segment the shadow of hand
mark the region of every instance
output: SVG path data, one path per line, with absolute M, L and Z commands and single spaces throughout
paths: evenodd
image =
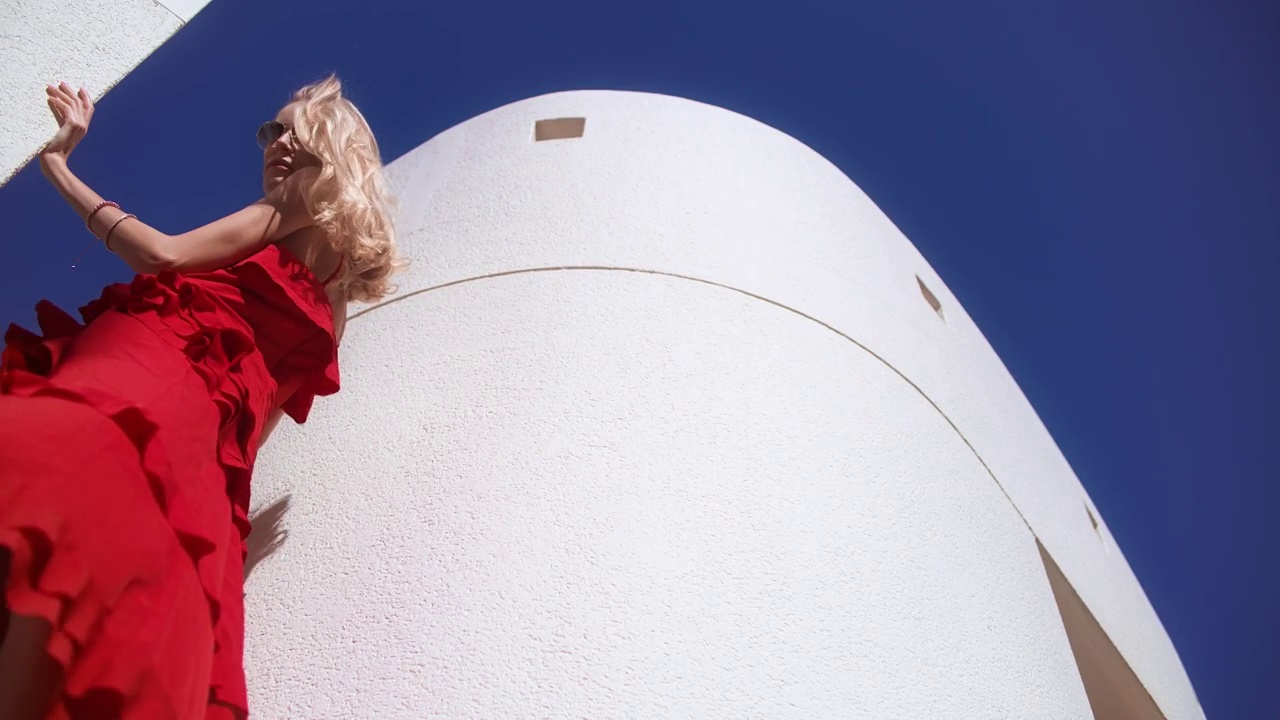
M 288 536 L 288 532 L 282 524 L 292 496 L 286 495 L 254 514 L 250 520 L 252 529 L 246 541 L 247 553 L 244 568 L 244 578 L 247 580 L 252 571 L 260 562 L 276 552 L 284 543 Z

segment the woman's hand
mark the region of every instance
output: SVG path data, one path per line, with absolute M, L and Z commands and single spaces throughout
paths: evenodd
M 71 87 L 64 82 L 56 86 L 50 85 L 46 87 L 47 103 L 59 125 L 57 133 L 41 152 L 42 165 L 50 161 L 65 161 L 86 133 L 94 111 L 93 102 L 87 90 L 82 87 L 77 91 L 73 91 Z

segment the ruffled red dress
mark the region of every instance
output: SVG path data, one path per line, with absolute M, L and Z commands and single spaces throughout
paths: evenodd
M 64 683 L 50 718 L 244 718 L 248 713 L 242 660 L 245 539 L 249 532 L 250 477 L 263 424 L 277 406 L 301 424 L 316 397 L 338 392 L 339 380 L 333 319 L 323 284 L 290 252 L 274 244 L 230 268 L 209 273 L 138 275 L 131 283 L 113 285 L 81 310 L 83 325 L 46 301 L 36 306 L 42 336 L 11 325 L 0 365 L 0 565 L 8 563 L 0 622 L 11 612 L 44 619 L 54 627 L 46 651 L 62 668 Z

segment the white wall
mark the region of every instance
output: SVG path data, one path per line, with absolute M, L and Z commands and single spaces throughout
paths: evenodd
M 1089 717 L 1089 709 L 1035 545 L 1038 536 L 1169 718 L 1203 717 L 1175 651 L 1106 528 L 1091 528 L 1083 489 L 1010 376 L 946 287 L 892 223 L 838 170 L 799 143 L 748 118 L 685 100 L 629 93 L 578 92 L 537 98 L 501 108 L 446 132 L 393 164 L 405 251 L 416 261 L 397 298 L 352 319 L 343 351 L 344 392 L 319 404 L 309 426 L 284 430 L 261 460 L 255 489 L 259 506 L 290 496 L 287 542 L 249 578 L 249 672 L 254 711 L 261 717 L 1026 717 Z M 534 143 L 533 122 L 569 114 L 588 117 L 584 138 Z M 945 321 L 921 298 L 917 274 L 942 301 Z
M 25 0 L 0 4 L 0 116 L 0 185 L 9 180 L 52 136 L 57 127 L 45 102 L 44 85 L 65 81 L 77 87 L 86 86 L 97 100 L 198 12 L 209 0 L 98 0 L 70 2 L 51 0 Z

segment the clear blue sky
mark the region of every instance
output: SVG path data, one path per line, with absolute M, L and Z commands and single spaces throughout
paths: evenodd
M 609 88 L 657 91 L 717 104 L 760 119 L 807 143 L 849 174 L 917 244 L 983 329 L 1046 422 L 1111 527 L 1177 646 L 1210 718 L 1280 718 L 1275 682 L 1280 668 L 1280 581 L 1275 572 L 1280 471 L 1275 454 L 1278 346 L 1273 281 L 1280 253 L 1280 6 L 1272 0 L 1062 0 L 961 3 L 737 2 L 377 2 L 362 10 L 353 3 L 214 0 L 192 23 L 107 96 L 73 164 L 96 189 L 163 229 L 182 231 L 252 201 L 258 189 L 259 156 L 252 134 L 294 87 L 334 69 L 342 75 L 393 159 L 455 123 L 509 101 L 561 89 Z M 113 257 L 94 249 L 75 273 L 68 268 L 90 237 L 32 167 L 0 191 L 5 281 L 0 288 L 0 319 L 30 323 L 30 306 L 42 295 L 74 308 L 129 271 Z

